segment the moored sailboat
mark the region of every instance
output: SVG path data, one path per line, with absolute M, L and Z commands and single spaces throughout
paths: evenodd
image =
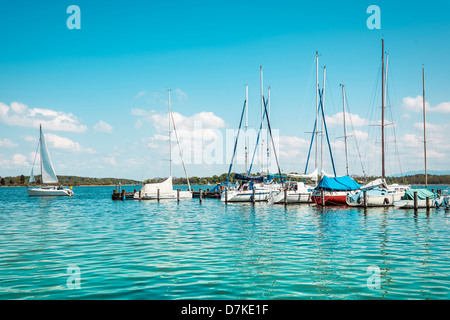
M 168 90 L 168 107 L 169 129 L 169 135 L 170 175 L 166 180 L 160 183 L 148 183 L 144 184 L 140 191 L 135 192 L 132 199 L 139 200 L 152 200 L 175 199 L 189 199 L 193 197 L 185 165 L 183 159 L 181 149 L 179 143 L 174 120 L 171 109 L 170 96 L 170 90 Z M 176 190 L 173 189 L 172 178 L 172 166 L 171 143 L 171 128 L 172 124 L 175 134 L 180 154 L 188 185 L 189 190 L 186 191 Z
M 427 141 L 426 136 L 426 111 L 425 88 L 425 72 L 423 66 L 422 70 L 423 90 L 423 120 L 424 142 L 424 153 L 425 175 L 425 188 L 407 190 L 401 200 L 394 202 L 394 206 L 405 209 L 412 208 L 421 208 L 438 207 L 443 203 L 443 198 L 439 194 L 432 192 L 427 189 L 428 185 L 427 166 L 427 149 L 426 145 Z
M 410 186 L 406 185 L 400 185 L 396 184 L 390 185 L 386 184 L 385 163 L 385 112 L 387 80 L 387 63 L 386 66 L 386 74 L 384 71 L 384 39 L 382 39 L 382 60 L 381 69 L 382 67 L 381 76 L 381 108 L 382 112 L 381 119 L 382 162 L 382 177 L 364 186 L 359 190 L 349 193 L 346 199 L 346 203 L 350 206 L 364 207 L 377 207 L 392 206 L 394 202 L 400 200 L 405 195 L 405 191 L 410 189 Z

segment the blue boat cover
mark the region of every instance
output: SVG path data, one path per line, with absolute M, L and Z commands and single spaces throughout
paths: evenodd
M 331 178 L 324 176 L 320 182 L 316 187 L 316 189 L 322 190 L 326 190 L 345 191 L 357 190 L 361 188 L 361 185 L 351 178 L 352 177 L 347 176 Z
M 236 173 L 234 176 L 235 179 L 240 180 L 253 181 L 262 182 L 264 181 L 264 177 L 262 176 L 250 176 L 239 174 Z

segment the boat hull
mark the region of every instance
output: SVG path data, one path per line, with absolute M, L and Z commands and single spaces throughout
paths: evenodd
M 347 205 L 346 199 L 348 192 L 349 191 L 324 191 L 324 204 L 328 206 L 331 205 Z M 321 192 L 314 192 L 311 197 L 313 202 L 319 205 L 323 204 L 322 196 Z
M 403 209 L 414 209 L 414 200 L 400 200 L 394 202 L 394 206 Z M 441 206 L 443 202 L 443 198 L 441 198 L 437 199 L 429 200 L 429 206 L 430 208 L 437 207 Z M 426 201 L 427 200 L 417 200 L 418 208 L 424 209 L 422 208 L 427 208 Z
M 178 199 L 178 195 L 176 190 L 172 191 L 174 192 L 162 193 L 160 194 L 158 199 L 158 194 L 156 193 L 147 193 L 141 194 L 139 197 L 139 192 L 136 192 L 133 197 L 133 199 L 138 200 L 176 200 Z M 180 191 L 179 194 L 179 199 L 190 199 L 194 196 L 192 196 L 192 192 L 188 191 Z
M 310 192 L 303 192 L 287 191 L 286 203 L 312 203 L 312 197 Z M 283 190 L 279 190 L 277 191 L 273 191 L 269 196 L 268 201 L 271 203 L 277 204 L 281 204 L 285 203 L 285 194 Z
M 225 203 L 225 198 L 227 195 L 227 202 L 252 202 L 253 200 L 253 191 L 241 191 L 229 190 L 226 196 L 225 190 L 221 195 L 221 201 Z M 261 191 L 257 190 L 255 190 L 255 197 L 254 201 L 256 202 L 267 201 L 270 193 L 268 190 Z
M 365 207 L 363 206 L 371 207 L 382 207 L 393 206 L 395 201 L 399 201 L 403 197 L 404 193 L 402 194 L 391 194 L 383 195 L 371 196 L 367 195 L 367 203 L 368 204 L 364 205 L 364 199 L 362 198 L 359 199 L 358 202 L 353 202 L 351 201 L 349 196 L 346 197 L 346 202 L 349 206 L 360 207 Z
M 44 187 L 40 188 L 27 188 L 28 196 L 43 197 L 47 197 L 67 196 L 71 197 L 75 193 L 70 189 L 59 189 L 56 187 Z

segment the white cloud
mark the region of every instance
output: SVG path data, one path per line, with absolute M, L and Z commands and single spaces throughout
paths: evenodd
M 188 100 L 188 96 L 185 92 L 178 88 L 174 90 L 174 92 L 179 101 L 186 101 Z
M 114 156 L 108 156 L 110 157 L 106 157 L 102 158 L 102 161 L 105 163 L 113 166 L 117 166 L 117 164 L 116 160 Z
M 71 140 L 67 138 L 52 134 L 46 134 L 45 137 L 47 142 L 51 148 L 67 150 L 72 151 L 74 152 L 79 151 L 82 149 L 80 144 Z
M 60 111 L 56 111 L 48 109 L 34 108 L 30 108 L 26 105 L 18 102 L 12 102 L 10 106 L 0 102 L 0 122 L 13 126 L 17 126 L 38 128 L 41 123 L 45 130 L 76 132 L 84 132 L 88 128 L 84 125 L 80 124 L 79 120 L 71 113 L 67 113 Z
M 139 92 L 138 92 L 135 97 L 135 98 L 139 98 L 145 96 L 147 93 L 148 92 L 144 90 Z
M 91 148 L 83 148 L 79 143 L 72 140 L 68 138 L 59 136 L 54 134 L 45 134 L 46 141 L 49 147 L 50 148 L 63 150 L 71 152 L 83 152 L 89 154 L 96 154 L 97 152 Z
M 112 133 L 112 126 L 105 122 L 101 120 L 101 121 L 94 125 L 94 128 L 95 132 L 99 132 L 108 133 L 108 134 Z
M 13 148 L 18 146 L 19 145 L 15 143 L 10 140 L 10 139 L 5 138 L 0 140 L 0 147 L 9 148 Z
M 423 97 L 421 96 L 417 96 L 416 98 L 408 97 L 403 98 L 403 101 L 402 108 L 406 110 L 407 111 L 419 113 L 417 112 L 423 112 Z M 444 102 L 439 104 L 435 107 L 431 107 L 429 102 L 425 102 L 425 106 L 426 112 L 449 113 L 450 113 L 450 102 Z
M 369 124 L 369 121 L 359 117 L 360 116 L 356 114 L 346 113 L 346 126 L 350 126 L 353 125 L 354 127 L 358 127 L 365 126 Z M 339 112 L 331 117 L 327 116 L 325 116 L 326 124 L 330 127 L 343 126 L 344 115 L 343 112 Z
M 18 166 L 29 166 L 29 164 L 25 155 L 19 154 L 14 154 L 12 160 L 12 164 Z

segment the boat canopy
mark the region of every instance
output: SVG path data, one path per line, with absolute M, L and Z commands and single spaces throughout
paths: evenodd
M 388 191 L 386 189 L 378 187 L 374 187 L 374 188 L 367 190 L 366 193 L 368 197 L 373 196 L 371 197 L 387 195 L 388 193 Z M 356 192 L 355 194 L 351 195 L 349 195 L 350 202 L 355 203 L 359 203 L 364 197 L 364 193 L 360 191 L 361 192 Z M 364 188 L 364 187 L 365 186 L 361 187 Z
M 258 182 L 262 182 L 264 181 L 264 177 L 262 175 L 260 176 L 251 176 L 239 174 L 236 173 L 234 176 L 235 179 L 239 180 L 254 181 Z
M 440 198 L 440 197 L 438 194 L 428 190 L 429 189 L 410 189 L 405 191 L 405 196 L 404 194 L 403 200 L 414 200 L 414 192 L 417 192 L 417 196 L 419 200 L 426 200 L 426 199 L 428 196 L 430 200 L 432 200 Z
M 377 179 L 361 187 L 361 189 L 370 189 L 378 187 L 386 188 L 387 190 L 388 186 L 385 180 L 386 179 L 381 178 L 379 179 Z
M 324 176 L 315 189 L 324 190 L 349 191 L 353 190 L 357 190 L 361 188 L 361 185 L 359 184 L 349 176 L 338 177 L 330 178 L 326 176 Z
M 308 178 L 314 181 L 317 181 L 318 174 L 318 170 L 316 168 L 313 173 L 307 174 L 289 174 L 286 176 L 293 178 Z

